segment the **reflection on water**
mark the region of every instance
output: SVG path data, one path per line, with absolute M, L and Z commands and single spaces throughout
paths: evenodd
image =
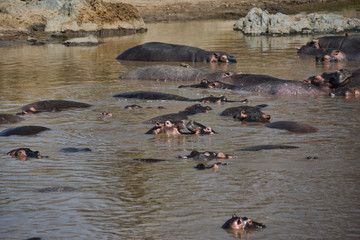
M 360 165 L 358 159 L 360 153 L 359 128 L 359 100 L 337 97 L 283 98 L 226 90 L 178 89 L 182 82 L 125 82 L 118 79 L 121 74 L 149 63 L 121 64 L 114 59 L 127 48 L 150 41 L 159 41 L 190 45 L 210 50 L 222 50 L 238 57 L 238 64 L 222 64 L 190 63 L 193 67 L 210 70 L 226 69 L 240 72 L 270 75 L 286 79 L 302 80 L 312 75 L 345 67 L 352 70 L 359 67 L 359 62 L 326 65 L 318 64 L 311 58 L 298 58 L 294 48 L 304 44 L 314 36 L 260 37 L 246 37 L 232 30 L 233 21 L 198 21 L 150 24 L 148 33 L 102 39 L 105 43 L 96 47 L 67 47 L 60 45 L 2 47 L 0 58 L 0 93 L 1 113 L 16 113 L 19 107 L 38 100 L 63 99 L 92 103 L 94 107 L 87 109 L 73 109 L 66 111 L 24 116 L 25 122 L 0 126 L 0 130 L 21 125 L 40 125 L 53 129 L 31 137 L 14 136 L 1 139 L 0 152 L 1 181 L 0 200 L 1 222 L 0 235 L 1 239 L 23 239 L 37 235 L 45 239 L 145 239 L 231 239 L 238 237 L 257 239 L 303 239 L 316 238 L 355 239 L 360 237 L 359 224 L 360 208 L 359 175 Z M 136 90 L 161 91 L 198 99 L 210 95 L 225 95 L 232 100 L 249 99 L 249 105 L 269 104 L 263 111 L 271 115 L 272 121 L 286 120 L 304 122 L 319 128 L 317 133 L 300 135 L 267 128 L 260 124 L 243 124 L 219 115 L 225 108 L 240 105 L 233 102 L 219 105 L 208 104 L 214 109 L 207 113 L 194 115 L 190 118 L 213 128 L 221 134 L 209 136 L 189 136 L 163 137 L 143 134 L 151 127 L 141 122 L 162 114 L 177 112 L 190 105 L 186 102 L 129 100 L 113 98 L 113 94 Z M 193 149 L 230 153 L 239 157 L 226 160 L 229 165 L 220 167 L 216 172 L 210 170 L 198 171 L 193 168 L 197 163 L 190 159 L 176 159 L 190 153 Z M 266 229 L 249 233 L 234 234 L 223 230 L 221 226 L 234 212 L 268 225 Z M 28 147 L 50 157 L 21 162 L 4 154 L 18 147 Z M 245 152 L 237 149 L 266 144 L 298 145 L 298 149 L 281 149 Z M 80 189 L 76 191 L 40 193 L 36 190 L 51 186 L 66 186 Z M 66 153 L 58 151 L 65 147 L 90 147 L 92 152 Z M 154 163 L 133 161 L 134 158 L 161 158 L 169 161 Z M 139 104 L 143 109 L 129 110 L 123 108 L 130 104 Z M 101 111 L 114 113 L 111 118 L 100 116 Z M 159 106 L 165 109 L 148 108 Z

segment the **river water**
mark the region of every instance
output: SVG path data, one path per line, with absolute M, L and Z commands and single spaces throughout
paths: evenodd
M 304 44 L 314 36 L 248 37 L 232 30 L 233 21 L 211 21 L 179 22 L 148 24 L 148 32 L 144 33 L 103 39 L 104 44 L 93 47 L 69 47 L 53 44 L 41 46 L 16 46 L 0 48 L 0 113 L 16 113 L 21 106 L 40 100 L 55 99 L 73 100 L 94 104 L 92 108 L 29 115 L 20 123 L 0 126 L 0 130 L 21 125 L 40 125 L 53 129 L 30 137 L 13 136 L 0 138 L 0 239 L 23 239 L 37 236 L 46 239 L 232 239 L 239 237 L 250 239 L 360 239 L 360 140 L 360 100 L 340 97 L 279 97 L 226 90 L 177 89 L 183 82 L 120 81 L 118 76 L 149 63 L 140 62 L 125 65 L 114 60 L 120 53 L 135 45 L 151 41 L 158 41 L 195 46 L 209 50 L 220 50 L 236 56 L 239 61 L 235 64 L 220 64 L 196 63 L 191 66 L 206 70 L 226 69 L 240 72 L 269 75 L 286 79 L 302 80 L 325 71 L 330 72 L 345 67 L 353 70 L 359 67 L 359 61 L 328 65 L 315 63 L 314 58 L 297 58 L 295 47 Z M 192 104 L 184 102 L 113 99 L 112 94 L 136 90 L 159 91 L 195 98 L 213 95 L 225 95 L 231 100 L 249 99 L 248 105 L 268 104 L 262 111 L 271 115 L 271 121 L 289 120 L 311 124 L 320 130 L 314 134 L 296 134 L 267 128 L 262 124 L 243 124 L 218 115 L 226 108 L 240 105 L 235 103 L 211 104 L 212 110 L 208 113 L 194 115 L 190 118 L 211 127 L 220 134 L 208 136 L 189 136 L 167 137 L 143 134 L 152 126 L 141 122 L 158 115 L 177 112 Z M 238 159 L 228 159 L 217 171 L 209 170 L 199 171 L 194 169 L 196 162 L 190 159 L 176 159 L 194 151 L 214 151 L 237 155 Z M 223 230 L 221 226 L 234 213 L 264 223 L 268 227 L 259 231 L 234 233 Z M 50 157 L 21 161 L 6 155 L 8 151 L 20 147 L 28 147 Z M 237 150 L 242 148 L 264 144 L 284 144 L 300 147 L 295 149 L 264 150 L 253 152 Z M 77 190 L 67 192 L 39 192 L 43 187 L 68 186 Z M 63 153 L 58 150 L 65 147 L 90 147 L 92 152 Z M 133 158 L 161 158 L 169 161 L 155 163 L 137 162 Z M 123 107 L 130 104 L 140 104 L 143 109 L 127 110 Z M 100 112 L 112 112 L 114 117 L 106 118 L 100 116 Z M 160 106 L 165 109 L 150 108 Z

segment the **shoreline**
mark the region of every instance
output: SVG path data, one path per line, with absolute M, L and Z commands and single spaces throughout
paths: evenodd
M 267 11 L 273 14 L 279 12 L 286 14 L 294 14 L 302 12 L 339 11 L 342 9 L 350 8 L 360 10 L 360 0 L 345 0 L 341 1 L 329 0 L 316 0 L 311 3 L 305 0 L 272 0 L 268 1 L 250 0 L 225 0 L 221 1 L 215 0 L 199 0 L 195 1 L 189 0 L 104 0 L 104 2 L 119 3 L 127 3 L 132 5 L 137 9 L 145 24 L 152 23 L 178 21 L 211 20 L 217 20 L 221 19 L 226 20 L 234 20 L 234 24 L 240 18 L 245 16 L 253 7 L 257 7 Z M 0 47 L 23 45 L 25 44 L 34 45 L 41 42 L 50 43 L 60 43 L 71 37 L 89 35 L 101 36 L 101 32 L 89 33 L 91 32 L 74 32 L 70 34 L 63 32 L 46 32 L 42 30 L 36 29 L 36 25 L 30 25 L 31 31 L 25 29 L 30 28 L 25 25 L 30 23 L 20 21 L 14 25 L 14 18 L 9 14 L 5 14 L 0 12 L 0 16 L 7 20 L 0 24 Z M 119 29 L 109 36 L 117 36 L 131 34 L 142 31 L 134 30 Z

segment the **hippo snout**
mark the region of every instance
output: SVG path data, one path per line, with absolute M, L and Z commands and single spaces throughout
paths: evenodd
M 234 63 L 238 62 L 237 61 L 235 56 L 233 56 L 229 55 L 228 57 L 228 61 Z

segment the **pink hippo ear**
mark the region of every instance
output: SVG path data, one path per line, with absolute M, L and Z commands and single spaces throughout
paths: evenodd
M 313 39 L 312 41 L 314 44 L 315 49 L 316 48 L 320 48 L 319 44 L 319 40 L 317 39 Z
M 307 79 L 302 81 L 306 83 L 308 84 L 311 84 L 311 80 Z

